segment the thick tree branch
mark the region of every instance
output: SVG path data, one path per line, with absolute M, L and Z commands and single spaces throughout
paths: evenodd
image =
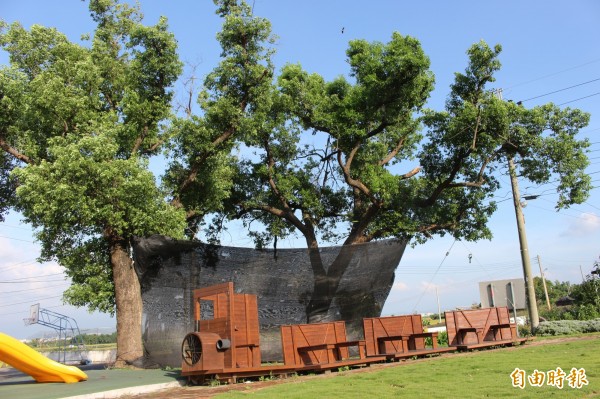
M 6 152 L 11 155 L 15 158 L 25 163 L 30 164 L 34 164 L 33 160 L 29 157 L 21 153 L 7 143 L 7 142 L 3 133 L 1 136 L 0 134 L 0 148 L 1 148 Z
M 155 152 L 160 146 L 164 144 L 164 141 L 159 139 L 152 145 L 146 149 L 141 152 L 145 154 L 150 154 Z
M 283 219 L 287 221 L 299 230 L 305 237 L 314 236 L 314 230 L 312 229 L 312 225 L 304 224 L 294 213 L 292 209 L 282 209 L 266 204 L 258 204 L 250 205 L 243 203 L 238 205 L 243 209 L 242 214 L 244 214 L 253 211 L 260 211 L 268 213 L 279 218 Z
M 476 145 L 479 128 L 480 124 L 481 114 L 481 107 L 478 107 L 476 122 L 474 131 L 472 144 L 471 146 L 471 150 L 475 150 L 476 149 Z
M 418 166 L 416 167 L 410 171 L 401 176 L 399 176 L 403 179 L 408 179 L 414 176 L 419 173 L 422 168 L 420 167 L 422 166 Z
M 343 172 L 344 178 L 347 184 L 352 187 L 358 190 L 371 199 L 371 203 L 378 203 L 379 201 L 366 185 L 365 185 L 359 180 L 352 178 L 351 173 L 351 165 L 354 158 L 360 147 L 360 145 L 356 145 L 349 154 L 347 159 L 345 163 L 343 162 L 342 157 L 342 153 L 340 150 L 337 154 L 338 163 Z
M 268 174 L 268 182 L 269 186 L 273 192 L 277 197 L 285 210 L 287 211 L 291 210 L 288 202 L 284 195 L 280 192 L 274 179 L 272 171 L 275 164 L 275 161 L 272 154 L 268 140 L 266 140 L 263 142 L 266 153 L 267 158 Z
M 371 203 L 367 209 L 362 215 L 357 223 L 353 223 L 350 233 L 345 241 L 344 241 L 343 245 L 350 245 L 359 243 L 366 242 L 367 236 L 364 234 L 375 217 L 379 212 L 381 208 L 381 202 Z
M 448 222 L 450 223 L 441 223 L 443 224 L 434 223 L 427 225 L 420 226 L 417 230 L 417 232 L 427 235 L 428 235 L 428 233 L 434 232 L 442 230 L 451 230 L 457 227 L 457 222 L 451 222 L 453 223 Z
M 139 150 L 144 140 L 147 135 L 149 129 L 148 126 L 149 125 L 145 125 L 142 130 L 142 131 L 135 141 L 131 152 L 131 156 L 134 156 Z
M 478 173 L 476 180 L 469 182 L 458 182 L 452 183 L 447 187 L 481 187 L 485 183 L 484 174 L 486 169 L 488 165 L 498 157 L 502 151 L 502 147 L 496 151 L 489 157 L 483 162 Z
M 383 166 L 389 163 L 398 153 L 402 148 L 404 144 L 406 138 L 404 137 L 403 136 L 393 150 L 388 153 L 386 157 L 379 161 L 379 166 Z
M 386 127 L 390 126 L 390 123 L 389 123 L 384 120 L 384 121 L 381 122 L 378 127 L 371 131 L 367 133 L 367 139 L 371 138 L 382 132 L 383 132 Z
M 428 207 L 433 205 L 437 200 L 441 194 L 445 189 L 449 188 L 459 171 L 463 164 L 463 161 L 468 157 L 471 152 L 470 148 L 462 155 L 458 155 L 455 160 L 452 171 L 450 172 L 449 176 L 436 187 L 430 197 L 425 200 L 419 202 L 419 206 L 424 207 Z
M 183 193 L 196 179 L 198 174 L 201 167 L 208 158 L 213 155 L 217 152 L 217 147 L 221 144 L 228 140 L 236 131 L 233 127 L 224 132 L 211 143 L 213 149 L 205 152 L 196 157 L 189 170 L 189 172 L 185 179 L 180 183 L 179 188 L 179 193 Z M 175 197 L 172 202 L 175 206 L 179 207 L 183 205 L 182 204 L 179 197 Z

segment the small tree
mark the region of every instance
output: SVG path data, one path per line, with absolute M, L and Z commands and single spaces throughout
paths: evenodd
M 593 266 L 592 272 L 586 276 L 585 281 L 580 284 L 575 286 L 572 295 L 575 300 L 577 314 L 576 315 L 577 319 L 582 320 L 594 319 L 600 317 L 600 261 L 596 261 Z

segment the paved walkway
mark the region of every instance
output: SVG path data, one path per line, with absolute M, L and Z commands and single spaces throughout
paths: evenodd
M 128 395 L 139 395 L 148 392 L 155 392 L 162 389 L 179 387 L 186 382 L 181 377 L 179 371 L 149 370 L 107 369 L 104 365 L 90 365 L 86 366 L 79 366 L 88 376 L 88 381 L 70 384 L 60 383 L 36 383 L 34 379 L 29 376 L 11 368 L 0 368 L 0 399 L 57 399 L 63 398 L 78 399 L 113 398 Z

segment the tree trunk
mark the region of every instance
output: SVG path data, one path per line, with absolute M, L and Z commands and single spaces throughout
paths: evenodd
M 356 247 L 351 244 L 344 244 L 332 264 L 325 270 L 316 240 L 309 244 L 309 255 L 314 277 L 314 286 L 312 295 L 309 303 L 307 307 L 307 318 L 308 323 L 314 323 L 335 320 L 330 320 L 329 311 L 332 302 L 337 292 L 341 280 L 354 254 Z
M 127 251 L 127 243 L 123 240 L 115 240 L 110 245 L 110 252 L 115 292 L 117 327 L 117 346 L 116 367 L 121 367 L 127 365 L 143 366 L 142 326 L 141 325 L 142 305 L 141 292 L 139 280 Z

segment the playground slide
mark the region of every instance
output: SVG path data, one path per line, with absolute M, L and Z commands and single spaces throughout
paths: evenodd
M 5 334 L 0 333 L 0 361 L 4 362 L 21 371 L 31 376 L 38 382 L 56 382 L 75 383 L 83 380 L 87 380 L 87 375 L 77 367 L 64 365 L 50 359 L 23 343 Z

